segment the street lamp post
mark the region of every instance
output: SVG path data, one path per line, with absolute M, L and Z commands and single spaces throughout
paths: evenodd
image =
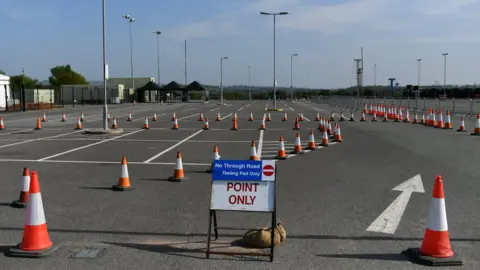
M 220 102 L 222 106 L 224 102 L 223 91 L 223 60 L 225 60 L 229 58 L 227 57 L 221 57 L 220 59 L 221 69 L 220 73 L 221 77 L 220 84 L 220 95 L 221 93 Z
M 104 96 L 103 117 L 103 128 L 105 132 L 108 128 L 108 121 L 107 92 L 108 69 L 108 68 L 106 60 L 106 0 L 102 0 L 102 40 L 103 62 L 103 80 Z
M 130 47 L 131 73 L 131 78 L 132 88 L 135 89 L 134 76 L 133 57 L 133 48 L 132 29 L 132 23 L 135 22 L 135 18 L 134 18 L 127 14 L 122 16 L 124 19 L 128 20 L 129 24 L 130 43 Z
M 442 53 L 442 56 L 444 56 L 444 88 L 443 86 L 444 90 L 444 98 L 446 98 L 446 81 L 447 65 L 446 63 L 447 59 L 448 53 Z
M 157 47 L 157 82 L 159 86 L 160 84 L 160 58 L 159 41 L 159 37 L 162 33 L 162 32 L 157 30 L 157 31 L 152 32 L 156 35 Z M 160 97 L 158 89 L 156 92 L 158 97 L 157 98 L 160 103 Z
M 373 77 L 374 83 L 374 99 L 376 103 L 376 94 L 377 90 L 376 83 L 376 69 L 377 65 L 375 63 L 374 66 L 374 79 Z
M 260 12 L 261 15 L 269 15 L 273 16 L 273 94 L 274 110 L 276 110 L 277 109 L 276 104 L 276 85 L 277 87 L 276 78 L 276 66 L 275 68 L 276 60 L 276 16 L 279 15 L 287 15 L 290 13 L 286 12 L 271 13 L 269 12 Z
M 289 55 L 291 56 L 291 65 L 290 70 L 291 68 L 290 72 L 291 71 L 290 73 L 291 77 L 291 83 L 290 87 L 291 91 L 291 99 L 293 102 L 293 59 L 295 56 L 299 56 L 299 54 L 297 53 Z
M 248 84 L 249 96 L 249 100 L 253 99 L 252 98 L 251 91 L 251 67 L 249 64 L 248 69 Z

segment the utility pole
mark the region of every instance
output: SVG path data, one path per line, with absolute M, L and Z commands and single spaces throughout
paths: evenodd
M 25 90 L 24 78 L 25 76 L 24 68 L 22 68 L 22 82 L 21 89 L 22 87 L 21 91 L 22 107 L 22 111 L 24 112 L 26 111 Z M 7 101 L 8 103 L 8 100 Z
M 249 94 L 249 98 L 250 102 L 252 100 L 251 89 L 251 67 L 249 64 L 248 69 L 248 86 Z
M 186 87 L 188 83 L 187 78 L 187 40 L 185 40 L 184 43 L 184 73 L 185 85 Z
M 448 97 L 446 95 L 446 84 L 447 68 L 447 59 L 448 53 L 442 53 L 442 54 L 444 57 L 444 87 L 443 85 L 444 93 L 444 98 Z
M 299 54 L 297 53 L 289 55 L 291 56 L 291 62 L 290 60 L 291 64 L 290 70 L 291 72 L 290 71 L 291 79 L 291 83 L 290 87 L 291 91 L 291 99 L 293 102 L 293 95 L 294 97 L 293 90 L 293 59 L 295 56 L 299 56 Z
M 376 102 L 376 93 L 377 89 L 376 84 L 376 69 L 377 65 L 375 63 L 374 65 L 374 79 L 373 77 L 374 81 L 374 99 Z
M 357 85 L 356 90 L 357 92 L 357 96 L 356 109 L 359 109 L 360 93 L 361 88 L 363 80 L 363 47 L 361 47 L 361 58 L 357 59 L 354 60 L 356 64 Z

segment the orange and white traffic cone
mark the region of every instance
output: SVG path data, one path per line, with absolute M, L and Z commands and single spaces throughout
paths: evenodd
M 259 129 L 260 130 L 266 130 L 266 126 L 265 119 L 266 118 L 262 117 L 261 122 Z
M 113 191 L 126 191 L 134 189 L 131 186 L 129 176 L 127 161 L 125 156 L 123 156 L 121 162 L 121 173 L 119 179 L 118 185 L 113 185 L 112 188 Z
M 345 119 L 343 111 L 341 113 L 340 120 L 338 121 L 345 121 Z
M 176 117 L 176 113 L 174 112 L 173 112 L 171 121 L 174 122 L 172 121 L 176 121 L 174 120 L 178 117 Z
M 55 249 L 49 235 L 46 222 L 45 214 L 43 206 L 38 175 L 37 171 L 32 171 L 30 175 L 30 182 L 28 195 L 27 214 L 23 235 L 23 238 L 21 243 L 15 247 L 9 249 L 7 255 L 13 257 L 28 257 L 35 258 L 44 257 L 52 253 Z
M 143 129 L 149 129 L 149 124 L 148 117 L 145 117 L 145 119 Z
M 459 132 L 466 132 L 465 126 L 464 117 L 461 117 L 460 120 L 460 126 L 458 130 L 456 131 Z
M 383 122 L 388 122 L 389 121 L 388 118 L 388 113 L 384 113 L 384 117 L 382 121 Z
M 66 122 L 67 118 L 66 119 L 66 114 L 64 111 L 62 114 L 61 122 Z
M 420 123 L 419 122 L 418 118 L 418 114 L 419 113 L 415 112 L 414 117 L 414 121 L 411 123 L 416 124 Z
M 44 112 L 42 120 L 42 122 L 47 122 L 47 119 L 46 112 Z
M 80 118 L 79 119 L 78 117 L 77 122 L 75 129 L 77 130 L 79 130 L 83 129 L 83 128 Z
M 152 119 L 152 121 L 157 121 L 157 117 L 156 113 L 154 113 Z
M 234 112 L 234 114 L 233 119 L 238 120 L 237 112 Z
M 315 121 L 320 121 L 320 116 L 318 111 L 316 115 Z
M 250 151 L 250 155 L 249 159 L 252 160 L 259 160 L 258 156 L 257 155 L 256 146 L 255 141 L 252 141 L 251 144 Z
M 299 119 L 300 118 L 296 117 L 294 126 L 293 130 L 300 130 Z
M 232 126 L 231 130 L 238 130 L 238 127 L 237 120 L 235 117 L 232 121 Z
M 302 112 L 300 112 L 298 119 L 300 121 L 304 121 L 304 117 Z
M 172 128 L 172 130 L 178 130 L 179 128 L 178 118 L 177 120 L 176 116 L 174 120 L 173 123 L 174 121 Z
M 317 149 L 315 141 L 313 129 L 311 129 L 309 135 L 309 139 L 306 149 L 311 150 L 315 150 Z
M 83 123 L 85 119 L 84 114 L 85 113 L 81 112 L 80 119 Z
M 351 115 L 349 121 L 352 122 L 354 122 L 355 121 L 354 116 L 354 114 L 352 110 Z
M 373 122 L 377 122 L 377 115 L 376 111 L 373 111 L 373 117 L 371 121 Z
M 284 117 L 283 115 L 282 121 L 287 121 L 288 120 L 287 113 L 288 112 L 284 112 Z
M 12 202 L 11 206 L 17 208 L 26 208 L 28 203 L 28 195 L 30 183 L 30 174 L 29 169 L 25 167 L 23 171 L 22 182 L 22 190 L 21 188 L 19 199 Z
M 334 138 L 334 142 L 343 142 L 343 139 L 341 133 L 340 126 L 338 123 L 336 126 L 336 132 Z
M 471 135 L 475 135 L 476 136 L 480 135 L 480 113 L 477 113 L 477 117 L 474 130 L 472 134 L 471 132 Z
M 202 112 L 200 112 L 198 121 L 202 121 L 203 122 L 204 121 L 204 117 Z
M 209 169 L 206 170 L 205 173 L 212 173 L 213 171 L 214 161 L 217 160 L 218 160 L 222 157 L 219 155 L 219 151 L 217 145 L 214 145 L 213 152 L 212 160 L 213 158 L 213 160 Z
M 284 141 L 283 137 L 280 137 L 279 142 L 279 147 L 276 158 L 277 159 L 285 160 L 287 157 L 285 148 Z
M 447 110 L 446 112 L 446 116 L 445 120 L 444 129 L 452 129 L 451 116 L 450 112 Z
M 426 117 L 426 113 L 424 111 L 422 114 L 421 124 L 426 125 L 427 123 Z
M 132 104 L 135 106 L 136 105 L 136 101 L 134 99 Z
M 204 125 L 203 130 L 209 130 L 209 127 L 208 118 L 205 118 L 205 122 Z
M 4 117 L 0 117 L 0 130 L 6 129 L 5 128 L 3 118 Z
M 293 154 L 299 154 L 303 153 L 301 142 L 300 135 L 298 132 L 296 135 L 295 141 L 294 148 L 292 151 Z
M 420 263 L 432 266 L 459 266 L 463 264 L 461 259 L 458 258 L 453 250 L 452 250 L 450 241 L 445 203 L 445 199 L 442 176 L 436 176 L 432 197 L 429 209 L 427 225 L 422 243 L 420 248 L 410 248 L 405 252 Z
M 332 135 L 332 129 L 330 121 L 328 121 L 328 123 L 326 125 L 327 133 L 328 135 Z
M 128 117 L 126 121 L 132 121 L 132 116 L 131 112 L 129 112 Z
M 266 121 L 272 121 L 270 111 L 267 116 Z
M 432 116 L 431 122 L 431 126 L 434 127 L 437 125 L 436 116 L 434 112 L 432 111 L 431 117 Z
M 111 114 L 112 113 L 108 112 L 107 119 L 109 121 L 111 121 Z
M 362 122 L 366 121 L 366 116 L 365 112 L 362 112 L 362 115 L 360 121 L 362 121 Z
M 217 121 L 221 121 L 221 117 L 220 112 L 217 112 L 216 122 Z
M 252 113 L 251 111 L 248 121 L 254 121 L 253 111 Z
M 328 133 L 327 129 L 324 128 L 322 136 L 322 141 L 320 145 L 325 147 L 329 146 L 329 142 Z
M 405 119 L 402 121 L 405 123 L 410 123 L 410 120 L 411 122 L 408 106 L 405 110 L 406 112 Z
M 114 129 L 118 129 L 117 122 L 115 117 L 113 117 L 113 120 L 112 127 L 110 128 Z
M 442 110 L 439 110 L 438 113 L 439 118 L 437 122 L 437 126 L 436 124 L 435 128 L 444 128 L 443 115 L 443 114 Z
M 184 173 L 182 158 L 181 152 L 179 151 L 177 151 L 176 161 L 175 163 L 175 167 L 174 171 L 173 176 L 168 179 L 170 181 L 179 182 L 183 180 L 188 180 L 188 177 L 185 176 Z
M 331 114 L 330 121 L 335 121 L 334 117 L 334 113 L 332 112 Z

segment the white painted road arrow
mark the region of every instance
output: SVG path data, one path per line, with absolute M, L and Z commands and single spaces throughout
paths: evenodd
M 407 205 L 412 193 L 415 192 L 421 193 L 425 193 L 420 173 L 392 189 L 392 190 L 397 191 L 401 191 L 401 193 L 388 207 L 367 229 L 367 231 L 377 232 L 390 234 L 394 234 L 399 224 Z

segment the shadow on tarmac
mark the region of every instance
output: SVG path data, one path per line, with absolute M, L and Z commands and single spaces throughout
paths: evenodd
M 410 261 L 406 256 L 400 253 L 388 253 L 382 254 L 376 253 L 372 253 L 370 254 L 319 254 L 315 256 L 317 256 L 327 258 L 349 259 L 353 259 L 374 260 L 395 261 Z

